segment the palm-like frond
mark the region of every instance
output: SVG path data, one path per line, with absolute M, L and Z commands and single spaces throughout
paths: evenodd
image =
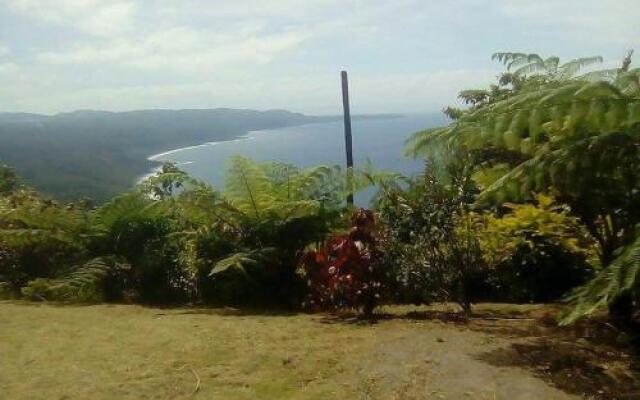
M 246 158 L 239 156 L 235 156 L 230 160 L 226 178 L 225 191 L 224 193 L 229 202 L 238 209 L 257 218 L 259 218 L 266 208 L 273 206 L 276 201 L 272 183 L 263 168 Z
M 488 144 L 533 155 L 542 146 L 561 137 L 568 137 L 576 134 L 585 135 L 596 135 L 602 132 L 627 132 L 640 122 L 640 96 L 626 94 L 620 87 L 620 83 L 577 81 L 568 81 L 561 83 L 552 82 L 531 90 L 524 91 L 508 98 L 469 112 L 450 126 L 428 130 L 417 133 L 407 141 L 407 153 L 414 156 L 423 155 L 462 144 L 471 148 Z
M 543 153 L 524 162 L 515 168 L 510 170 L 494 183 L 483 191 L 477 199 L 477 204 L 481 206 L 509 201 L 520 201 L 530 199 L 534 192 L 545 192 L 552 187 L 561 188 L 563 192 L 570 193 L 578 191 L 580 187 L 588 187 L 593 180 L 598 179 L 598 175 L 616 176 L 614 172 L 621 167 L 631 170 L 639 168 L 637 147 L 640 142 L 640 135 L 637 131 L 629 134 L 614 132 L 597 136 L 588 137 L 571 143 L 561 148 Z M 621 196 L 625 194 L 614 194 Z
M 113 256 L 107 256 L 93 258 L 79 265 L 73 267 L 64 275 L 55 279 L 37 279 L 29 283 L 22 291 L 25 296 L 32 298 L 63 301 L 67 300 L 80 301 L 91 301 L 102 300 L 102 295 L 101 284 L 107 279 L 130 270 L 131 266 L 123 259 Z
M 274 248 L 262 248 L 257 250 L 243 251 L 234 253 L 216 262 L 209 275 L 212 276 L 219 274 L 230 269 L 236 269 L 246 274 L 246 270 L 245 267 L 251 265 L 256 265 L 260 259 L 274 252 Z
M 37 197 L 27 197 L 17 205 L 12 205 L 11 200 L 6 198 L 0 199 L 0 239 L 8 244 L 19 245 L 30 243 L 39 243 L 50 242 L 65 243 L 73 246 L 81 244 L 78 238 L 83 238 L 89 230 L 89 223 L 86 211 L 71 207 L 63 207 L 51 202 L 43 200 Z
M 635 292 L 637 296 L 640 286 L 640 234 L 638 234 L 635 241 L 624 249 L 620 255 L 605 269 L 604 269 L 592 280 L 586 285 L 577 290 L 567 299 L 576 305 L 561 321 L 561 325 L 568 325 L 580 318 L 591 314 L 597 310 L 610 305 L 621 295 L 630 292 Z
M 596 63 L 600 63 L 604 60 L 599 56 L 579 58 L 560 65 L 560 58 L 553 56 L 544 59 L 537 54 L 503 52 L 501 53 L 495 53 L 492 57 L 493 60 L 497 60 L 505 65 L 508 71 L 513 71 L 514 75 L 519 76 L 527 76 L 539 74 L 547 75 L 551 80 L 564 80 L 572 78 L 580 69 Z
M 151 219 L 162 216 L 167 208 L 166 204 L 159 201 L 155 201 L 137 193 L 133 192 L 116 197 L 101 207 L 95 214 L 95 225 L 99 231 L 107 231 L 120 223 L 130 221 L 137 221 L 147 219 Z
M 575 76 L 582 68 L 595 64 L 604 62 L 602 56 L 593 56 L 589 57 L 578 58 L 570 61 L 560 66 L 558 72 L 557 79 L 562 80 L 569 79 Z

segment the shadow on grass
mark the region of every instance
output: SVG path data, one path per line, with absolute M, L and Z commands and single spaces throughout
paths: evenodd
M 172 315 L 205 315 L 228 316 L 254 316 L 277 317 L 295 316 L 300 314 L 300 312 L 283 309 L 250 308 L 220 307 L 213 306 L 211 307 L 191 307 L 187 308 L 183 307 L 163 307 L 159 309 L 173 310 Z M 152 307 L 156 309 L 160 307 Z
M 569 341 L 558 338 L 542 337 L 526 343 L 515 343 L 507 348 L 503 348 L 479 354 L 476 358 L 495 366 L 506 367 L 519 367 L 532 371 L 535 375 L 567 393 L 575 394 L 595 399 L 640 399 L 640 371 L 632 367 L 634 356 L 608 346 L 598 346 L 583 339 Z
M 106 303 L 80 302 L 73 302 L 51 301 L 36 301 L 20 299 L 10 299 L 6 300 L 0 300 L 0 304 L 9 304 L 14 306 L 29 307 L 71 307 L 75 308 L 80 307 L 84 307 L 99 306 L 106 305 Z
M 423 310 L 401 313 L 392 313 L 378 312 L 371 318 L 366 318 L 354 311 L 346 311 L 323 315 L 319 322 L 327 324 L 345 324 L 368 325 L 386 321 L 398 320 L 409 321 L 432 321 L 459 326 L 464 326 L 469 329 L 487 332 L 521 336 L 530 336 L 537 333 L 537 323 L 535 319 L 529 318 L 525 312 L 512 313 L 476 312 L 468 316 L 460 312 L 435 310 Z
M 264 307 L 233 307 L 213 305 L 196 305 L 174 304 L 153 304 L 102 302 L 83 302 L 43 301 L 15 300 L 0 300 L 0 304 L 9 304 L 24 307 L 54 307 L 58 308 L 101 307 L 111 307 L 134 306 L 157 311 L 154 315 L 199 315 L 232 316 L 272 316 L 276 317 L 289 316 L 295 316 L 301 314 L 300 311 L 282 308 Z

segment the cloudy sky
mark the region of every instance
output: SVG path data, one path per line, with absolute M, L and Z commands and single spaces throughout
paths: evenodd
M 80 109 L 124 110 L 154 108 L 199 108 L 224 107 L 264 109 L 281 108 L 308 113 L 325 114 L 340 113 L 339 71 L 345 67 L 350 74 L 354 112 L 416 112 L 437 110 L 453 102 L 459 89 L 485 85 L 501 70 L 489 57 L 494 51 L 525 51 L 567 58 L 600 54 L 614 64 L 632 47 L 640 53 L 640 0 L 326 0 L 0 0 L 0 111 L 20 111 L 50 113 Z

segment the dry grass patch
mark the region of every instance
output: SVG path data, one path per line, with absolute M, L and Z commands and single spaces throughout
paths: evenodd
M 509 365 L 501 364 L 486 354 L 504 354 L 522 343 L 530 343 L 543 328 L 533 314 L 549 312 L 549 307 L 485 305 L 478 307 L 476 319 L 467 323 L 451 318 L 454 308 L 426 308 L 394 307 L 382 309 L 382 319 L 376 324 L 369 324 L 350 316 L 250 313 L 227 309 L 161 309 L 119 305 L 63 306 L 17 302 L 0 302 L 0 392 L 5 399 L 232 399 L 413 399 L 500 398 L 540 399 L 573 399 L 576 391 L 566 391 L 552 387 L 553 381 L 535 373 L 533 366 L 515 363 Z

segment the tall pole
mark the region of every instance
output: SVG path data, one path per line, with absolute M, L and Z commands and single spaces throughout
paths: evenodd
M 351 121 L 349 99 L 348 78 L 347 71 L 341 71 L 342 92 L 344 119 L 344 131 L 347 168 L 347 188 L 348 192 L 347 199 L 347 204 L 352 205 L 354 204 L 353 195 L 352 179 L 353 169 L 352 135 L 351 125 Z

